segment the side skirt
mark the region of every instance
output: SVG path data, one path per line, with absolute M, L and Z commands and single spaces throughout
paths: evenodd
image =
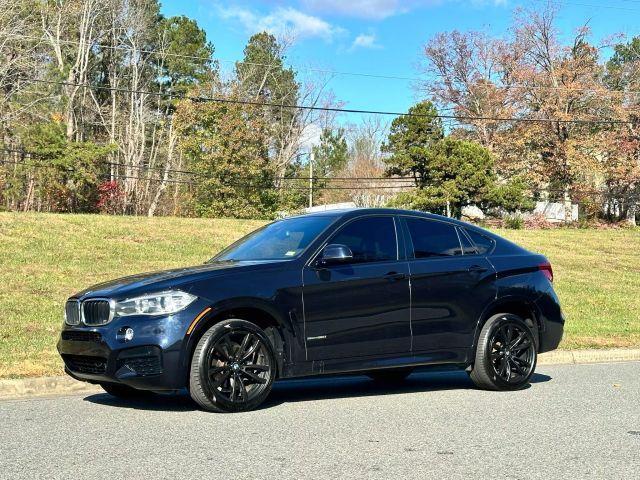
M 301 362 L 288 366 L 280 378 L 293 378 L 317 375 L 351 373 L 381 369 L 404 367 L 413 367 L 448 364 L 459 365 L 467 365 L 470 360 L 471 350 L 467 348 L 425 352 L 415 352 L 411 354 L 400 356 L 396 354 L 371 357 L 356 357 L 337 359 Z

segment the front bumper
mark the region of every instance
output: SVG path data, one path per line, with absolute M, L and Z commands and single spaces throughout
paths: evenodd
M 57 348 L 65 364 L 65 371 L 75 379 L 92 383 L 119 383 L 141 390 L 176 390 L 186 386 L 185 337 L 188 326 L 203 308 L 199 301 L 196 304 L 174 315 L 154 317 L 146 316 L 135 316 L 116 318 L 108 324 L 100 327 L 74 326 L 65 325 L 58 341 Z M 132 340 L 125 340 L 124 333 L 127 328 L 133 329 L 134 334 Z

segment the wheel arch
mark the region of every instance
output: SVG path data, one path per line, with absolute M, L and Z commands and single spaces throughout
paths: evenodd
M 541 323 L 539 311 L 535 303 L 527 297 L 514 295 L 497 299 L 487 306 L 478 320 L 476 325 L 472 349 L 473 353 L 477 347 L 480 333 L 486 322 L 494 315 L 501 313 L 507 313 L 516 315 L 523 319 L 533 331 L 537 348 L 539 345 L 540 333 L 543 327 Z
M 293 335 L 293 325 L 288 321 L 284 320 L 282 315 L 272 306 L 263 300 L 252 298 L 245 298 L 224 302 L 211 306 L 209 311 L 199 319 L 190 334 L 185 336 L 182 361 L 186 385 L 188 385 L 189 366 L 195 349 L 201 337 L 210 327 L 225 320 L 234 318 L 252 322 L 265 331 L 273 344 L 277 365 L 277 376 L 281 376 L 290 357 L 291 339 Z

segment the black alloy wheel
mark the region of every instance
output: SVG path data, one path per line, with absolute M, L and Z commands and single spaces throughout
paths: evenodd
M 528 383 L 535 370 L 537 358 L 537 345 L 534 337 L 534 333 L 524 320 L 513 314 L 498 314 L 487 320 L 480 333 L 473 366 L 470 377 L 478 387 L 493 390 L 515 390 L 521 388 Z
M 504 381 L 510 383 L 518 383 L 523 378 L 528 378 L 532 372 L 534 361 L 535 352 L 534 343 L 527 326 L 522 326 L 514 322 L 508 322 L 501 325 L 493 334 L 490 341 L 491 349 L 491 362 L 495 373 Z
M 190 390 L 193 399 L 207 410 L 228 412 L 250 410 L 261 404 L 270 391 L 275 378 L 276 366 L 271 343 L 262 330 L 254 324 L 241 320 L 229 320 L 213 326 L 201 338 L 194 353 L 191 369 Z

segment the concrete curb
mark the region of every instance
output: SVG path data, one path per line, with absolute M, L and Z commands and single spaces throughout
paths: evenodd
M 91 394 L 104 392 L 99 386 L 77 381 L 68 376 L 45 377 L 0 380 L 0 400 L 14 399 L 55 395 Z M 640 361 L 640 349 L 611 349 L 609 350 L 577 350 L 573 351 L 559 350 L 541 354 L 538 358 L 538 365 L 582 364 L 633 361 Z
M 598 350 L 594 349 L 592 350 L 574 350 L 570 351 L 564 350 L 558 350 L 540 354 L 538 358 L 538 365 L 573 364 L 604 363 L 611 362 L 640 361 L 640 349 L 616 349 Z
M 0 380 L 0 400 L 42 396 L 57 395 L 90 394 L 104 391 L 99 386 L 75 380 L 68 376 L 53 376 L 51 377 L 41 377 L 17 379 Z

